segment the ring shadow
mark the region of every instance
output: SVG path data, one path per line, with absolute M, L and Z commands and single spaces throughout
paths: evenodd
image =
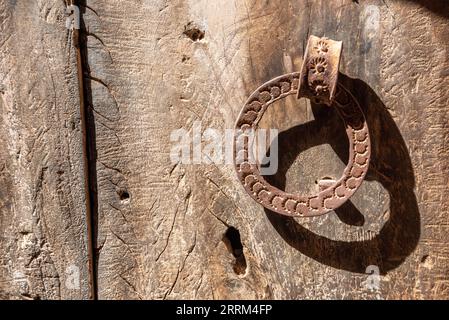
M 436 14 L 440 16 L 445 18 L 449 18 L 449 1 L 447 0 L 404 0 L 402 1 L 407 1 L 414 2 Z
M 340 73 L 339 80 L 358 100 L 367 120 L 371 139 L 371 162 L 365 180 L 378 182 L 388 191 L 390 199 L 389 217 L 378 234 L 369 240 L 350 242 L 333 240 L 312 232 L 297 222 L 294 218 L 281 215 L 265 208 L 268 219 L 286 243 L 305 255 L 319 262 L 332 267 L 358 273 L 364 273 L 368 265 L 378 265 L 381 275 L 401 265 L 417 246 L 420 235 L 420 217 L 417 201 L 413 191 L 415 183 L 411 161 L 404 141 L 399 130 L 381 100 L 371 88 L 361 80 L 348 77 Z M 268 182 L 281 190 L 285 189 L 287 172 L 301 151 L 327 142 L 345 164 L 348 160 L 348 141 L 343 125 L 336 129 L 335 123 L 342 123 L 336 112 L 330 108 L 317 105 L 311 105 L 315 120 L 294 127 L 278 134 L 278 149 L 284 151 L 279 153 L 278 170 L 274 175 L 264 177 Z M 342 222 L 351 225 L 362 226 L 365 218 L 356 207 L 349 201 L 335 211 Z M 301 139 L 296 137 L 307 137 Z

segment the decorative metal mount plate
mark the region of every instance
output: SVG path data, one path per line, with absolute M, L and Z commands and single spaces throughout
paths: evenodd
M 342 42 L 330 40 L 325 38 L 320 38 L 312 35 L 309 39 L 306 49 L 300 77 L 300 81 L 298 93 L 298 98 L 305 97 L 310 98 L 313 102 L 322 104 L 331 105 L 335 95 L 337 87 L 339 66 L 342 48 Z
M 361 184 L 368 170 L 370 158 L 370 139 L 369 132 L 365 117 L 356 99 L 342 84 L 338 83 L 338 72 L 342 43 L 327 39 L 311 36 L 308 43 L 301 73 L 296 72 L 280 76 L 265 83 L 250 95 L 243 108 L 236 122 L 236 134 L 234 138 L 234 162 L 238 177 L 248 194 L 256 201 L 268 209 L 287 216 L 302 216 L 307 217 L 321 215 L 336 209 L 349 199 L 355 192 Z M 343 121 L 349 141 L 349 160 L 341 178 L 335 181 L 324 181 L 320 186 L 320 190 L 316 195 L 308 196 L 285 192 L 269 184 L 260 174 L 260 165 L 248 160 L 255 159 L 252 155 L 252 149 L 247 142 L 241 145 L 240 141 L 249 140 L 249 133 L 257 130 L 259 122 L 267 108 L 276 101 L 291 95 L 308 98 L 317 103 L 321 103 L 335 108 Z

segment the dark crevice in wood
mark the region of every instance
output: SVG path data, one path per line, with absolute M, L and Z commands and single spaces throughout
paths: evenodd
M 241 241 L 240 232 L 234 227 L 230 226 L 225 233 L 223 237 L 224 242 L 229 251 L 231 252 L 235 259 L 235 263 L 234 264 L 233 269 L 236 274 L 241 275 L 245 273 L 247 268 L 247 264 L 245 256 L 243 250 L 243 245 Z
M 97 250 L 98 218 L 98 201 L 97 182 L 96 153 L 96 135 L 95 120 L 92 105 L 91 78 L 84 76 L 90 73 L 87 48 L 87 31 L 82 17 L 86 10 L 87 6 L 85 0 L 76 0 L 72 3 L 80 8 L 81 16 L 81 30 L 73 30 L 74 34 L 73 40 L 77 53 L 77 61 L 79 85 L 80 101 L 81 123 L 83 135 L 83 143 L 86 195 L 86 212 L 88 239 L 89 268 L 90 276 L 91 299 L 96 300 L 98 297 L 97 282 L 98 272 L 97 267 L 99 250 Z

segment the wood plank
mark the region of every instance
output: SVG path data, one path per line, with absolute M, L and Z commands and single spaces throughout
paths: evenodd
M 0 136 L 0 258 L 0 299 L 88 299 L 91 293 L 88 265 L 86 214 L 82 139 L 76 57 L 69 30 L 65 26 L 65 2 L 53 0 L 33 1 L 0 1 Z
M 356 2 L 347 0 L 319 1 L 215 1 L 197 0 L 145 1 L 89 0 L 84 19 L 89 32 L 88 45 L 90 92 L 95 123 L 97 158 L 98 209 L 98 295 L 102 299 L 241 298 L 311 299 L 324 298 L 447 298 L 449 278 L 447 225 L 448 221 L 448 170 L 449 151 L 445 145 L 448 134 L 448 34 L 448 9 L 445 3 L 430 5 L 424 1 L 374 0 Z M 326 216 L 310 219 L 286 219 L 269 212 L 254 203 L 239 184 L 231 165 L 175 165 L 170 162 L 171 132 L 182 127 L 191 133 L 197 120 L 202 128 L 231 129 L 247 96 L 262 83 L 281 74 L 300 70 L 305 43 L 310 34 L 344 41 L 342 71 L 349 76 L 341 79 L 359 99 L 366 113 L 373 141 L 373 160 L 367 180 L 348 205 Z M 317 189 L 315 181 L 324 177 L 339 175 L 347 157 L 345 135 L 333 110 L 290 99 L 273 107 L 263 121 L 264 126 L 280 128 L 280 170 L 272 179 L 273 183 L 290 190 L 309 192 Z M 369 290 L 369 267 L 380 271 L 379 289 Z M 235 232 L 230 225 L 239 231 L 242 250 Z

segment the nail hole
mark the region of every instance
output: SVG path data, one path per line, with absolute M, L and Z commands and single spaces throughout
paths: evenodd
M 130 194 L 125 190 L 122 189 L 118 191 L 118 194 L 121 201 L 124 201 L 129 200 L 130 196 Z
M 235 262 L 233 268 L 234 272 L 239 275 L 246 273 L 247 266 L 246 259 L 244 255 L 243 248 L 239 231 L 232 226 L 228 228 L 223 237 L 223 240 L 226 246 L 229 251 L 235 257 Z
M 183 33 L 185 35 L 191 39 L 193 41 L 199 41 L 203 39 L 205 35 L 205 32 L 200 29 L 191 22 L 190 22 L 183 28 L 185 29 Z

